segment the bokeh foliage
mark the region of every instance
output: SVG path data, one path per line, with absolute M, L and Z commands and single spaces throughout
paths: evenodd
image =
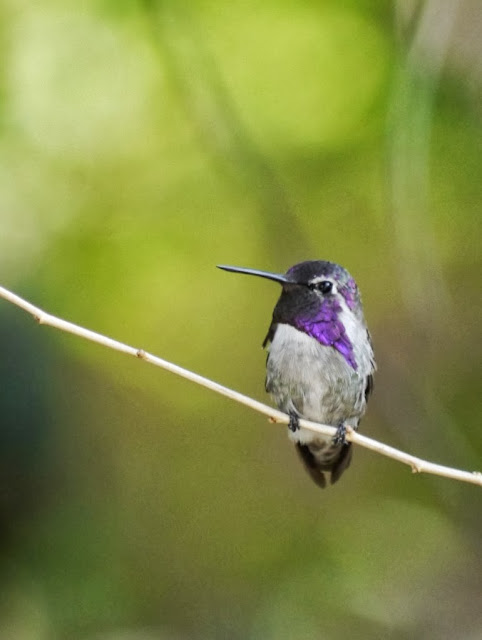
M 229 263 L 281 271 L 301 259 L 322 258 L 340 262 L 354 274 L 362 290 L 379 366 L 375 394 L 362 427 L 367 433 L 426 458 L 467 469 L 481 468 L 480 407 L 480 249 L 482 56 L 476 27 L 482 20 L 479 4 L 465 0 L 437 13 L 437 2 L 309 1 L 244 2 L 121 0 L 3 0 L 0 5 L 0 260 L 4 284 L 52 313 L 153 352 L 263 400 L 264 355 L 260 347 L 278 291 L 274 285 L 215 271 L 215 263 Z M 1 303 L 0 442 L 2 585 L 0 636 L 14 640 L 194 638 L 285 639 L 314 638 L 477 638 L 481 632 L 481 489 L 431 477 L 411 477 L 405 468 L 361 450 L 341 483 L 323 492 L 310 483 L 282 431 L 247 410 L 134 360 L 32 324 L 31 319 Z

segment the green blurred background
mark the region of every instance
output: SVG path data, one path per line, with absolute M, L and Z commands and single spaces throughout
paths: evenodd
M 374 396 L 362 425 L 364 433 L 434 461 L 469 470 L 481 469 L 480 404 L 480 254 L 482 182 L 482 6 L 478 0 L 410 2 L 385 0 L 240 2 L 135 0 L 0 0 L 0 282 L 52 313 L 156 354 L 264 401 L 263 339 L 278 292 L 277 285 L 216 271 L 216 262 L 282 271 L 299 260 L 319 258 L 340 262 L 352 272 L 361 288 L 379 366 Z M 475 640 L 482 637 L 482 505 L 480 488 L 430 476 L 412 476 L 408 468 L 360 449 L 342 482 L 322 492 L 308 479 L 283 431 L 250 410 L 136 360 L 33 323 L 25 313 L 0 300 L 0 594 L 1 640 L 74 640 L 431 638 Z

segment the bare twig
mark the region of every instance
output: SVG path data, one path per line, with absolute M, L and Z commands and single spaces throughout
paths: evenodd
M 15 305 L 32 315 L 40 324 L 44 324 L 78 336 L 118 351 L 134 356 L 171 372 L 247 406 L 269 417 L 272 422 L 288 424 L 290 418 L 285 414 L 251 398 L 217 383 L 209 379 L 148 353 L 142 349 L 135 348 L 51 315 L 6 289 L 0 286 L 0 296 Z M 432 463 L 416 457 L 367 437 L 349 428 L 346 435 L 346 439 L 361 446 L 398 461 L 411 467 L 413 473 L 427 473 L 441 476 L 482 486 L 482 472 L 468 472 Z M 325 435 L 336 435 L 336 428 L 300 419 L 300 426 Z

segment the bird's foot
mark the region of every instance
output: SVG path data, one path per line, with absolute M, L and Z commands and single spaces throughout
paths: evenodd
M 288 426 L 289 428 L 293 433 L 299 430 L 299 419 L 298 415 L 294 412 L 289 412 L 289 422 Z
M 345 445 L 346 443 L 346 437 L 347 429 L 344 423 L 340 423 L 337 428 L 336 434 L 333 438 L 333 444 L 336 445 Z

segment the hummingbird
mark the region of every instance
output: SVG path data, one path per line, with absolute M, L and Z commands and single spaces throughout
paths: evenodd
M 288 435 L 293 442 L 308 473 L 319 487 L 326 487 L 328 473 L 331 484 L 335 483 L 351 463 L 352 446 L 345 438 L 347 428 L 357 429 L 373 387 L 373 375 L 376 368 L 370 335 L 365 321 L 358 287 L 348 271 L 336 263 L 320 260 L 312 260 L 294 264 L 285 274 L 273 273 L 255 269 L 223 265 L 217 265 L 222 270 L 265 278 L 280 283 L 282 290 L 273 312 L 270 326 L 262 345 L 268 349 L 265 387 L 279 408 L 289 416 Z M 336 436 L 327 436 L 299 427 L 300 418 L 336 427 Z

